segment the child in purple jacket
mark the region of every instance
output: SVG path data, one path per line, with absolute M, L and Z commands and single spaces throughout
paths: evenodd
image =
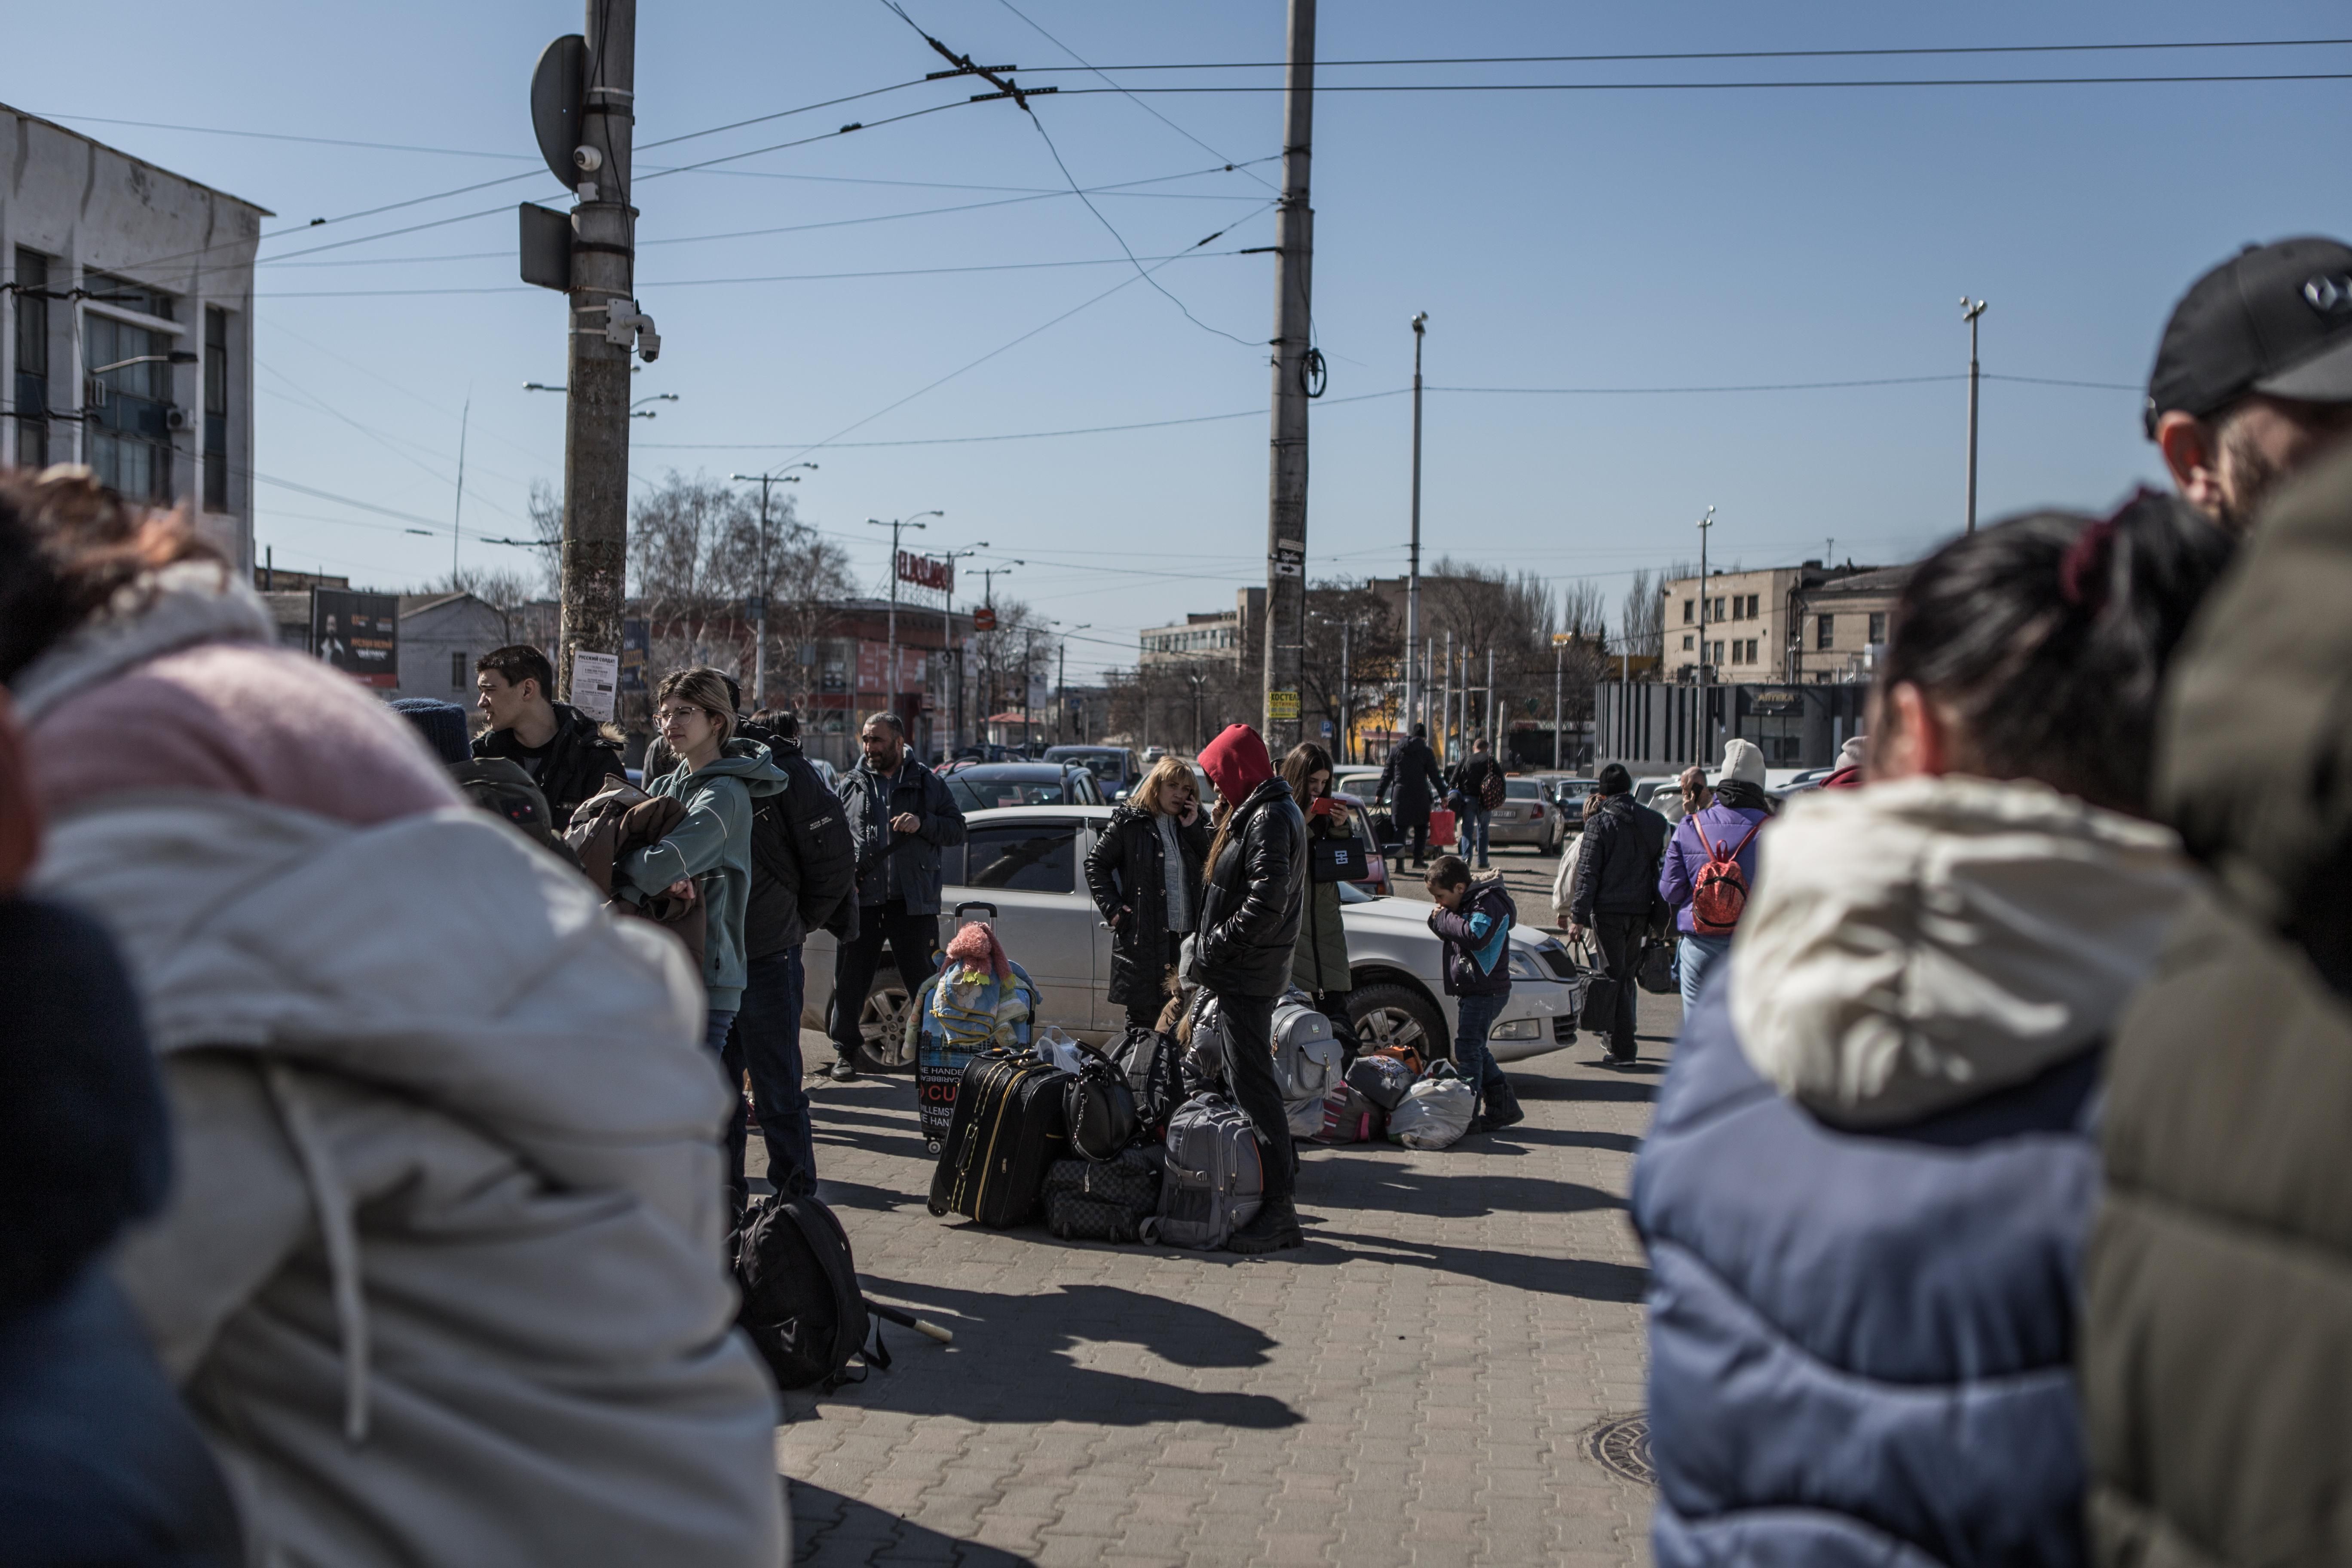
M 1712 804 L 1677 822 L 1662 859 L 1658 891 L 1674 908 L 1680 938 L 1679 976 L 1685 1017 L 1696 1006 L 1706 981 L 1730 948 L 1730 931 L 1703 932 L 1696 929 L 1693 902 L 1698 874 L 1709 863 L 1711 848 L 1733 854 L 1751 894 L 1755 889 L 1759 828 L 1771 814 L 1763 788 L 1766 774 L 1763 752 L 1751 742 L 1735 737 L 1726 743 L 1723 766 Z
M 1432 863 L 1425 882 L 1437 907 L 1427 921 L 1444 945 L 1444 990 L 1458 999 L 1454 1059 L 1463 1077 L 1479 1089 L 1483 1103 L 1481 1116 L 1472 1121 L 1470 1131 L 1491 1131 L 1525 1119 L 1514 1094 L 1486 1045 L 1486 1034 L 1511 994 L 1508 932 L 1517 917 L 1512 898 L 1499 878 L 1474 879 L 1468 864 L 1459 856 L 1443 855 Z

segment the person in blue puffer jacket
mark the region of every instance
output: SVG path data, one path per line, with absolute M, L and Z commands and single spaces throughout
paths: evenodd
M 1659 1491 L 1653 1545 L 1662 1564 L 2053 1565 L 2084 1562 L 2084 1460 L 2074 1370 L 2079 1264 L 2099 1180 L 2092 1128 L 2104 1039 L 2192 885 L 2176 836 L 2147 819 L 2157 686 L 2174 646 L 2229 552 L 2225 539 L 2179 502 L 2144 493 L 2109 520 L 2031 515 L 1954 541 L 1920 565 L 1904 592 L 1875 695 L 1869 786 L 1801 798 L 1764 834 L 1758 886 L 1723 965 L 1685 1027 L 1633 1177 L 1633 1216 L 1649 1252 L 1650 1422 Z

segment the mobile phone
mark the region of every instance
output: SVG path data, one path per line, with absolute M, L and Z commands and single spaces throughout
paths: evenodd
M 1339 810 L 1336 802 L 1327 796 L 1318 796 L 1311 804 L 1311 814 L 1318 816 L 1333 815 Z

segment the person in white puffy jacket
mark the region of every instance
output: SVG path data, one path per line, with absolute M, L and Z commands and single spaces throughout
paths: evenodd
M 730 1097 L 698 1045 L 704 993 L 683 948 L 649 924 L 614 919 L 575 871 L 464 800 L 403 721 L 327 666 L 281 648 L 264 606 L 180 518 L 136 512 L 79 471 L 0 478 L 0 667 L 27 725 L 35 790 L 53 827 L 32 885 L 110 925 L 141 998 L 173 1115 L 178 1183 L 163 1213 L 127 1238 L 114 1275 L 230 1480 L 252 1563 L 341 1565 L 665 1563 L 772 1568 L 785 1552 L 785 1508 L 773 1461 L 774 1388 L 731 1319 L 717 1140 Z

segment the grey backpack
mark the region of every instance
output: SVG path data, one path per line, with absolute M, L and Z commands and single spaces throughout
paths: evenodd
M 1318 1107 L 1317 1121 L 1319 1127 L 1319 1105 L 1325 1095 L 1342 1081 L 1343 1054 L 1328 1016 L 1314 1008 L 1300 994 L 1291 994 L 1276 1003 L 1271 1022 L 1276 1079 L 1286 1108 L 1311 1102 Z
M 1170 1119 L 1158 1215 L 1139 1228 L 1142 1241 L 1196 1249 L 1221 1249 L 1234 1231 L 1255 1218 L 1263 1198 L 1263 1157 L 1252 1121 L 1229 1099 L 1207 1092 L 1186 1101 Z

